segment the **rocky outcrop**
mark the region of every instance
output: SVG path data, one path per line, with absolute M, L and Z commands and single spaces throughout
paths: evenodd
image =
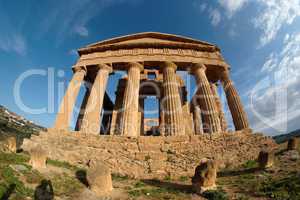
M 272 139 L 261 134 L 252 134 L 247 131 L 243 131 L 213 135 L 185 136 L 158 137 L 144 136 L 134 138 L 130 138 L 122 136 L 105 136 L 85 135 L 79 132 L 59 132 L 53 130 L 42 133 L 38 136 L 32 136 L 31 139 L 25 140 L 22 147 L 25 150 L 29 149 L 37 143 L 47 149 L 49 158 L 57 160 L 63 160 L 73 164 L 86 165 L 90 160 L 104 163 L 111 169 L 112 173 L 138 178 L 163 178 L 166 176 L 176 177 L 185 176 L 193 176 L 195 168 L 203 158 L 217 158 L 219 166 L 238 165 L 248 160 L 254 160 L 262 149 L 272 149 L 277 146 Z

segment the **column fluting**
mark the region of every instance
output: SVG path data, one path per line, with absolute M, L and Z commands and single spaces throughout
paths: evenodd
M 185 135 L 185 131 L 183 121 L 183 117 L 181 97 L 180 98 L 179 89 L 180 85 L 179 84 L 176 75 L 176 71 L 177 67 L 174 63 L 170 62 L 165 62 L 162 64 L 163 78 L 163 103 L 164 123 L 165 121 L 164 129 L 164 133 L 166 136 Z
M 101 124 L 100 120 L 103 104 L 104 97 L 108 80 L 109 75 L 112 71 L 111 67 L 105 64 L 99 64 L 98 66 L 97 64 L 98 69 L 97 74 L 93 83 L 85 110 L 84 114 L 80 131 L 97 135 L 100 134 Z
M 74 68 L 73 69 L 74 73 L 64 97 L 61 103 L 59 111 L 57 115 L 56 120 L 54 127 L 54 128 L 59 129 L 68 130 L 70 125 L 71 120 L 74 108 L 79 91 L 85 76 L 87 72 L 86 67 L 76 67 Z
M 227 101 L 232 117 L 235 127 L 236 130 L 240 130 L 244 129 L 249 128 L 249 124 L 246 112 L 244 110 L 241 100 L 235 87 L 229 76 L 229 71 L 225 71 L 222 73 L 221 80 L 222 84 L 226 95 Z
M 194 105 L 193 108 L 193 118 L 195 133 L 195 135 L 199 135 L 203 134 L 202 119 L 201 113 L 201 109 L 200 109 L 199 105 Z
M 208 79 L 207 79 L 205 71 L 206 71 L 206 67 L 202 64 L 195 64 L 192 68 L 192 72 L 195 76 L 197 84 L 198 89 L 196 95 L 197 102 L 198 102 L 202 113 L 203 119 L 203 126 L 204 132 L 213 133 L 221 132 L 221 128 L 219 116 L 217 111 L 217 107 Z
M 127 84 L 124 93 L 123 105 L 122 110 L 123 108 L 120 127 L 121 135 L 130 136 L 134 137 L 139 136 L 138 130 L 140 125 L 138 122 L 139 122 L 138 117 L 139 103 L 139 99 L 140 77 L 140 73 L 143 69 L 143 65 L 142 65 L 138 63 L 129 63 L 128 66 L 128 75 Z

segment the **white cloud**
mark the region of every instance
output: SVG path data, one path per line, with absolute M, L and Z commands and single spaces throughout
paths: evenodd
M 80 36 L 87 37 L 89 34 L 89 32 L 87 28 L 83 26 L 76 26 L 74 29 L 75 33 L 79 34 Z
M 39 28 L 40 34 L 39 36 L 41 37 L 48 32 L 53 32 L 57 33 L 58 44 L 66 37 L 70 34 L 78 34 L 79 36 L 86 37 L 89 35 L 89 28 L 88 24 L 90 20 L 94 18 L 101 13 L 101 11 L 112 6 L 122 4 L 136 5 L 143 0 L 65 0 L 58 3 L 53 3 L 53 6 L 43 8 L 48 14 L 41 23 Z
M 76 56 L 77 58 L 78 54 L 78 53 L 76 49 L 73 49 L 68 52 L 69 55 Z
M 271 53 L 262 68 L 262 73 L 266 74 L 262 82 L 261 80 L 250 93 L 252 99 L 251 110 L 248 112 L 253 116 L 251 117 L 255 130 L 274 130 L 280 132 L 287 132 L 300 127 L 289 127 L 289 122 L 297 118 L 300 120 L 300 92 L 299 94 L 300 83 L 300 33 L 297 34 L 287 35 L 286 36 L 283 43 L 283 46 L 280 52 L 275 52 Z
M 281 28 L 285 25 L 291 25 L 294 21 L 296 17 L 300 16 L 300 0 L 256 0 L 262 5 L 264 9 L 263 10 L 254 20 L 254 26 L 257 28 L 262 30 L 262 35 L 260 39 L 260 46 L 264 46 L 273 40 L 274 40 L 277 35 L 277 34 Z
M 229 18 L 230 18 L 238 11 L 242 9 L 244 5 L 249 1 L 247 0 L 218 0 L 218 2 L 225 10 Z
M 214 9 L 209 11 L 209 16 L 211 20 L 211 24 L 214 26 L 216 26 L 220 23 L 221 19 L 221 15 L 218 9 Z
M 14 52 L 20 55 L 26 55 L 27 47 L 25 39 L 21 34 L 14 33 L 10 35 L 1 35 L 0 40 L 0 49 L 6 52 Z

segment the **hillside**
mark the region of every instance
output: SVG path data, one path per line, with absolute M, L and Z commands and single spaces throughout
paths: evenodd
M 300 129 L 293 131 L 287 134 L 278 135 L 273 137 L 273 138 L 276 142 L 276 143 L 280 144 L 285 142 L 289 140 L 291 138 L 296 137 L 300 137 Z
M 33 122 L 26 119 L 10 111 L 6 108 L 5 107 L 0 105 L 0 135 L 1 137 L 5 136 L 10 135 L 16 136 L 19 139 L 28 138 L 32 134 L 38 134 L 41 130 L 45 130 L 46 129 L 42 127 L 33 123 Z

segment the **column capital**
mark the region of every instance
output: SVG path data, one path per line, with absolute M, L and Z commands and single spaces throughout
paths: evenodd
M 222 72 L 221 75 L 221 80 L 224 81 L 230 81 L 230 74 L 229 70 L 226 70 Z
M 144 70 L 144 66 L 141 64 L 137 62 L 130 62 L 126 65 L 130 68 L 137 68 L 141 70 L 139 71 L 143 71 Z
M 110 73 L 113 71 L 112 67 L 107 64 L 101 63 L 96 66 L 100 69 L 99 70 L 101 69 L 106 70 Z
M 173 68 L 176 72 L 177 66 L 174 62 L 168 61 L 164 61 L 166 62 L 162 62 L 161 67 L 162 68 Z
M 190 69 L 190 73 L 193 74 L 198 70 L 201 70 L 206 71 L 206 69 L 207 69 L 205 65 L 201 63 L 196 63 L 192 65 Z
M 72 69 L 74 73 L 81 72 L 79 71 L 84 71 L 86 75 L 87 71 L 87 70 L 86 66 L 75 66 L 77 65 L 73 66 L 73 68 Z

